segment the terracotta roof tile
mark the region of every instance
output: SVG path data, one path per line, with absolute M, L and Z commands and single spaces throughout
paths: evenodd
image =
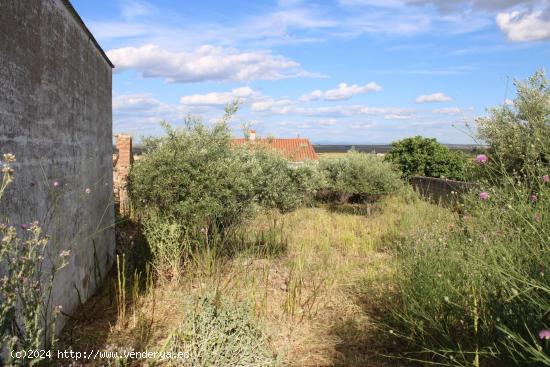
M 318 157 L 312 145 L 308 139 L 302 138 L 295 138 L 285 139 L 275 138 L 271 139 L 263 138 L 264 139 L 257 138 L 253 140 L 249 140 L 242 138 L 232 140 L 235 145 L 242 145 L 246 143 L 257 144 L 267 147 L 276 151 L 286 158 L 292 161 L 297 162 L 308 160 L 318 160 Z

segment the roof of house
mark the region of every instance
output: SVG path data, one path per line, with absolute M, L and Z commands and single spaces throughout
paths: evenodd
M 89 38 L 89 39 L 94 45 L 111 68 L 115 68 L 113 64 L 108 57 L 95 38 L 84 22 L 69 0 L 60 0 L 66 7 Z
M 312 145 L 308 139 L 302 138 L 262 138 L 248 139 L 240 138 L 232 140 L 235 144 L 240 145 L 247 143 L 254 144 L 258 144 L 274 150 L 280 153 L 284 157 L 295 162 L 299 162 L 309 160 L 318 160 L 318 157 Z

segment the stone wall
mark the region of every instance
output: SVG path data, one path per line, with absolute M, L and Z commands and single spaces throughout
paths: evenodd
M 78 305 L 92 295 L 112 264 L 114 251 L 114 216 L 112 186 L 112 100 L 111 89 L 112 65 L 67 0 L 0 0 L 0 153 L 14 153 L 18 162 L 14 166 L 15 179 L 0 203 L 0 218 L 7 219 L 16 226 L 38 220 L 50 237 L 48 255 L 54 258 L 63 250 L 70 250 L 69 264 L 57 274 L 53 291 L 53 304 L 63 306 L 63 311 L 70 314 Z

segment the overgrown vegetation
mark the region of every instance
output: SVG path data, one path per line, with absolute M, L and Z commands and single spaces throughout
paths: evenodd
M 215 245 L 194 254 L 182 271 L 176 282 L 159 278 L 136 294 L 132 272 L 126 276 L 127 302 L 125 317 L 120 317 L 111 301 L 114 287 L 106 287 L 103 294 L 90 302 L 78 313 L 87 316 L 73 321 L 67 328 L 61 343 L 63 349 L 70 345 L 75 351 L 93 347 L 120 351 L 130 347 L 136 350 L 176 351 L 192 345 L 213 346 L 215 340 L 227 340 L 228 349 L 218 347 L 219 355 L 211 358 L 231 358 L 225 351 L 254 345 L 256 339 L 259 355 L 288 366 L 386 366 L 384 358 L 376 354 L 389 349 L 372 323 L 372 315 L 381 312 L 391 286 L 388 281 L 378 282 L 378 278 L 392 279 L 393 270 L 392 259 L 383 249 L 395 239 L 412 237 L 420 228 L 443 227 L 452 215 L 448 210 L 423 201 L 406 189 L 403 195 L 382 198 L 371 216 L 343 213 L 326 206 L 299 209 L 282 214 L 275 210 L 261 211 L 239 226 L 242 237 L 226 245 L 234 248 L 230 257 L 217 250 Z M 233 325 L 249 325 L 232 329 L 226 327 L 212 328 L 207 320 L 217 323 L 238 319 Z M 152 360 L 125 360 L 122 365 L 141 365 Z M 241 330 L 242 347 L 233 341 L 234 330 Z M 249 365 L 232 358 L 234 365 Z M 157 365 L 166 365 L 171 361 L 156 361 Z M 194 338 L 189 332 L 194 326 L 196 331 Z M 183 364 L 186 360 L 172 362 Z M 246 329 L 250 334 L 242 335 Z M 243 352 L 243 357 L 251 355 Z
M 448 366 L 541 366 L 550 364 L 549 348 L 550 308 L 550 279 L 547 267 L 550 262 L 550 253 L 548 243 L 550 232 L 550 190 L 546 157 L 545 132 L 550 124 L 550 102 L 547 82 L 539 72 L 525 84 L 518 83 L 518 97 L 515 102 L 516 110 L 506 107 L 495 109 L 491 116 L 481 120 L 480 137 L 489 139 L 490 147 L 488 156 L 481 156 L 476 160 L 482 177 L 489 178 L 479 181 L 480 187 L 467 197 L 457 220 L 450 222 L 446 230 L 421 235 L 401 241 L 394 246 L 397 262 L 396 281 L 396 301 L 389 304 L 390 315 L 386 321 L 390 333 L 406 343 L 407 353 L 400 355 L 406 359 Z
M 0 276 L 0 365 L 3 361 L 8 365 L 26 365 L 39 362 L 51 358 L 51 352 L 46 351 L 55 345 L 55 322 L 60 310 L 59 306 L 53 307 L 51 298 L 53 283 L 56 272 L 64 266 L 69 252 L 63 250 L 59 255 L 51 253 L 52 249 L 48 248 L 49 240 L 42 232 L 38 222 L 20 224 L 19 232 L 14 226 L 7 223 L 0 222 L 0 265 L 2 266 Z M 11 154 L 3 154 L 2 179 L 0 186 L 0 201 L 7 187 L 13 182 L 13 170 L 11 166 L 15 161 L 15 157 Z M 29 350 L 37 352 L 26 354 L 24 358 L 14 358 L 15 353 Z M 11 352 L 3 356 L 1 352 L 5 349 Z
M 356 152 L 316 165 L 292 166 L 278 156 L 253 146 L 233 147 L 224 121 L 210 128 L 190 120 L 185 130 L 168 130 L 168 136 L 148 142 L 148 151 L 132 172 L 132 199 L 157 264 L 155 282 L 148 282 L 142 294 L 135 285 L 139 276 L 118 282 L 117 315 L 111 324 L 91 333 L 101 335 L 99 343 L 117 349 L 132 342 L 135 348 L 190 352 L 189 365 L 251 365 L 336 366 L 431 365 L 454 366 L 549 366 L 550 321 L 549 250 L 550 230 L 550 167 L 546 159 L 546 129 L 549 124 L 548 83 L 540 73 L 526 83 L 519 83 L 515 107 L 501 107 L 480 122 L 480 136 L 490 144 L 489 150 L 475 159 L 476 186 L 453 211 L 422 200 L 400 180 L 414 174 L 460 179 L 465 177 L 468 164 L 463 156 L 448 156 L 432 139 L 412 138 L 401 143 L 387 161 Z M 315 193 L 327 191 L 341 204 L 312 202 Z M 125 365 L 139 365 L 144 360 L 124 360 Z M 122 289 L 132 289 L 129 302 Z M 404 172 L 396 171 L 393 164 L 400 166 Z M 70 329 L 78 334 L 79 324 Z
M 322 188 L 329 191 L 330 196 L 334 196 L 339 198 L 341 202 L 347 202 L 350 198 L 354 197 L 356 201 L 363 201 L 369 198 L 377 198 L 383 195 L 395 193 L 401 186 L 401 182 L 398 173 L 392 164 L 374 155 L 361 153 L 354 151 L 349 151 L 345 157 L 333 159 L 325 159 L 321 161 L 319 169 L 324 179 Z
M 181 351 L 187 355 L 184 361 L 179 361 L 177 365 L 204 367 L 213 366 L 237 366 L 264 367 L 276 365 L 276 360 L 263 332 L 258 326 L 249 306 L 245 304 L 232 304 L 223 299 L 219 295 L 211 294 L 204 294 L 198 298 L 195 306 L 190 306 L 191 312 L 187 317 L 183 325 L 172 333 L 170 344 L 173 351 Z
M 489 145 L 489 159 L 478 174 L 482 178 L 489 179 L 494 185 L 510 184 L 510 180 L 517 180 L 536 187 L 540 180 L 540 176 L 545 175 L 550 165 L 550 88 L 548 80 L 544 72 L 540 70 L 524 82 L 518 81 L 516 85 L 518 94 L 512 106 L 502 106 L 491 109 L 489 117 L 479 118 L 478 127 L 479 138 Z
M 465 154 L 459 151 L 452 151 L 445 146 L 439 143 L 434 139 L 417 136 L 408 138 L 392 143 L 392 148 L 386 155 L 385 159 L 392 162 L 398 166 L 402 173 L 403 178 L 407 179 L 416 175 L 430 177 L 463 180 L 466 178 L 467 170 L 467 158 Z
M 174 129 L 165 124 L 166 135 L 159 138 L 150 138 L 145 141 L 145 153 L 131 169 L 129 180 L 130 197 L 151 248 L 155 267 L 160 274 L 176 277 L 184 262 L 198 249 L 215 247 L 217 251 L 230 251 L 230 243 L 235 242 L 236 228 L 250 218 L 259 209 L 267 210 L 274 209 L 284 213 L 313 202 L 316 193 L 321 189 L 327 189 L 341 197 L 374 198 L 394 192 L 401 186 L 399 176 L 390 164 L 374 156 L 352 152 L 347 157 L 334 161 L 321 162 L 320 167 L 310 161 L 292 165 L 286 159 L 274 152 L 251 143 L 241 146 L 233 146 L 227 122 L 235 111 L 235 106 L 229 106 L 224 117 L 210 128 L 197 119 L 190 117 L 182 129 Z

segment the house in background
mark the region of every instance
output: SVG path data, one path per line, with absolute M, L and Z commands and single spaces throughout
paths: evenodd
M 273 150 L 280 154 L 285 158 L 294 163 L 301 163 L 307 161 L 318 161 L 318 156 L 309 140 L 305 138 L 257 138 L 255 130 L 250 130 L 247 138 L 242 138 L 234 139 L 233 142 L 235 145 L 256 144 Z

